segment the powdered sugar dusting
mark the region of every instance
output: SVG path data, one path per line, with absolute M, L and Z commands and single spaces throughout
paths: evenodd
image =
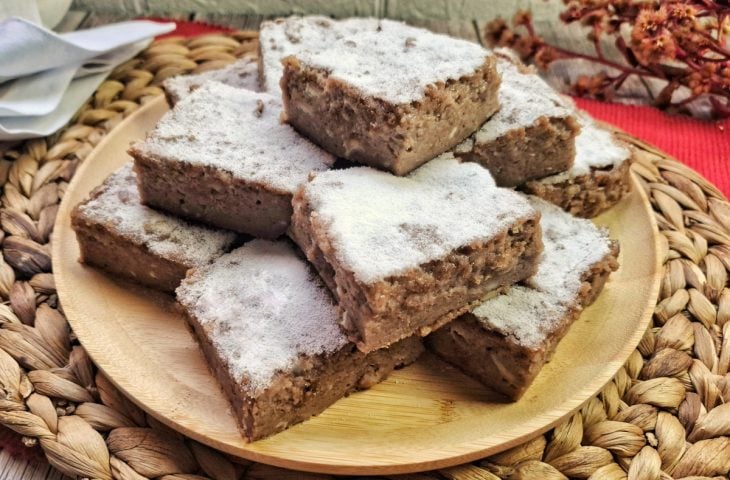
M 141 204 L 136 182 L 131 162 L 109 177 L 95 195 L 79 207 L 79 211 L 89 220 L 112 227 L 117 234 L 133 242 L 144 246 L 157 255 L 175 262 L 181 262 L 189 267 L 204 265 L 225 252 L 235 241 L 236 235 L 231 232 L 207 228 L 191 224 L 175 217 L 158 212 Z
M 164 81 L 163 86 L 167 92 L 176 102 L 183 98 L 206 82 L 211 81 L 217 81 L 230 86 L 259 92 L 260 88 L 258 78 L 258 68 L 256 60 L 249 58 L 242 58 L 222 68 L 197 74 L 175 76 Z
M 254 240 L 189 275 L 177 290 L 178 301 L 207 331 L 210 342 L 227 364 L 229 374 L 237 384 L 248 384 L 248 389 L 255 392 L 267 387 L 275 373 L 293 368 L 300 357 L 334 353 L 349 343 L 338 327 L 338 310 L 322 281 L 288 243 Z
M 270 95 L 232 87 L 212 81 L 206 83 L 178 103 L 170 112 L 166 113 L 144 142 L 136 143 L 135 147 L 142 155 L 222 170 L 243 181 L 261 184 L 290 194 L 302 183 L 306 181 L 310 172 L 328 169 L 334 162 L 335 158 L 295 132 L 289 125 L 280 123 L 281 102 Z
M 305 49 L 294 55 L 302 64 L 328 71 L 330 77 L 341 80 L 359 91 L 365 96 L 377 98 L 395 104 L 402 104 L 422 100 L 428 86 L 471 75 L 484 64 L 491 53 L 476 43 L 439 34 L 390 20 L 379 20 L 377 29 L 364 29 L 356 33 L 332 41 L 323 49 Z
M 591 170 L 619 165 L 631 158 L 631 152 L 617 141 L 611 132 L 599 126 L 585 113 L 578 117 L 581 129 L 575 140 L 576 155 L 573 167 L 569 171 L 547 177 L 539 181 L 547 184 L 561 182 L 579 176 L 590 174 Z
M 475 241 L 488 241 L 518 220 L 533 216 L 534 210 L 522 196 L 509 190 L 495 187 L 493 179 L 487 170 L 474 163 L 459 163 L 450 153 L 429 162 L 406 177 L 397 177 L 387 173 L 364 167 L 328 171 L 317 175 L 303 190 L 305 199 L 310 205 L 318 223 L 323 225 L 340 261 L 350 269 L 359 280 L 370 283 L 401 273 L 435 259 L 441 258 L 453 250 Z
M 471 312 L 484 324 L 487 329 L 496 330 L 521 345 L 528 348 L 538 348 L 557 327 L 569 312 L 572 304 L 554 297 L 549 293 L 519 285 L 511 287 L 507 294 L 500 295 L 483 303 Z
M 595 226 L 591 221 L 571 216 L 556 206 L 531 196 L 529 202 L 542 213 L 541 224 L 543 232 L 544 253 L 537 274 L 526 282 L 527 286 L 514 286 L 507 293 L 485 301 L 472 312 L 489 328 L 496 329 L 528 348 L 538 348 L 559 325 L 569 311 L 580 306 L 579 294 L 582 276 L 611 252 L 611 242 L 606 230 Z
M 500 110 L 486 122 L 474 135 L 476 143 L 489 143 L 513 130 L 530 127 L 541 117 L 554 118 L 566 118 L 572 115 L 571 110 L 565 107 L 559 94 L 535 73 L 523 73 L 513 62 L 498 55 L 497 69 L 502 78 L 498 93 Z
M 262 23 L 259 35 L 259 42 L 261 51 L 263 86 L 265 90 L 277 97 L 282 97 L 279 83 L 283 73 L 282 58 L 291 55 L 296 55 L 305 50 L 318 51 L 325 49 L 336 40 L 351 36 L 359 32 L 368 30 L 373 31 L 378 28 L 379 20 L 371 18 L 351 18 L 337 21 L 323 16 L 309 16 L 301 17 L 293 16 Z

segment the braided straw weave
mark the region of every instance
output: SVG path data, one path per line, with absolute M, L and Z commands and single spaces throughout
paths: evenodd
M 75 169 L 107 132 L 148 99 L 163 93 L 158 84 L 168 76 L 220 67 L 242 55 L 256 55 L 256 32 L 242 31 L 225 36 L 211 35 L 192 39 L 170 38 L 152 44 L 143 54 L 119 67 L 61 133 L 11 146 L 0 144 L 0 184 L 4 185 L 0 220 L 3 255 L 0 260 L 0 385 L 5 395 L 0 400 L 0 423 L 21 435 L 28 446 L 40 445 L 50 464 L 72 477 L 135 480 L 153 478 L 188 480 L 210 478 L 217 480 L 332 477 L 292 472 L 228 457 L 168 430 L 123 397 L 96 369 L 70 329 L 59 306 L 51 270 L 49 240 L 60 200 Z M 726 478 L 730 469 L 730 315 L 730 205 L 716 188 L 686 167 L 653 148 L 626 136 L 636 147 L 638 159 L 634 168 L 651 199 L 666 248 L 665 272 L 653 324 L 627 362 L 603 391 L 557 428 L 518 447 L 475 463 L 401 478 L 416 479 L 563 479 L 567 477 L 598 479 Z

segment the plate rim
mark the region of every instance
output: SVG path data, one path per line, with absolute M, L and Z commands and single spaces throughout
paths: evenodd
M 342 475 L 376 475 L 413 473 L 454 466 L 489 456 L 524 443 L 546 432 L 580 409 L 587 401 L 594 397 L 609 383 L 635 350 L 649 325 L 656 303 L 648 302 L 632 334 L 616 356 L 623 359 L 611 374 L 589 389 L 590 383 L 580 391 L 593 390 L 579 401 L 569 400 L 571 406 L 559 413 L 557 417 L 538 428 L 495 446 L 489 446 L 447 456 L 434 460 L 421 460 L 409 463 L 387 464 L 376 463 L 351 465 L 329 462 L 293 460 L 260 452 L 255 449 L 256 442 L 247 445 L 255 448 L 242 450 L 211 439 L 149 407 L 108 374 L 107 369 L 98 362 L 94 354 L 84 347 L 95 365 L 118 390 L 138 407 L 164 425 L 194 440 L 234 456 L 265 464 L 307 472 Z M 642 206 L 649 220 L 655 254 L 651 279 L 650 298 L 657 300 L 663 273 L 663 253 L 665 249 L 651 203 L 635 172 L 631 171 L 632 190 L 640 196 Z M 143 105 L 123 120 L 98 143 L 87 156 L 76 171 L 66 190 L 72 192 L 86 171 L 91 169 L 97 152 L 114 140 L 114 133 L 121 130 L 149 111 L 167 104 L 164 96 L 159 96 Z M 69 205 L 71 196 L 67 195 L 61 200 L 52 235 L 52 267 L 55 276 L 62 270 L 61 253 L 62 246 L 58 238 L 61 234 L 62 225 L 75 205 Z M 57 285 L 58 301 L 63 305 L 66 287 L 63 276 L 59 274 Z M 65 315 L 69 324 L 76 332 L 75 321 L 69 315 Z M 478 444 L 478 439 L 463 443 Z M 80 343 L 84 346 L 83 338 L 78 337 Z

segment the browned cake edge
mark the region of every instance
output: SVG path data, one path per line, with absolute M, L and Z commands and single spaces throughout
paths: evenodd
M 490 389 L 500 393 L 510 400 L 515 401 L 521 398 L 544 366 L 552 357 L 559 343 L 582 311 L 583 307 L 591 304 L 601 292 L 610 274 L 618 268 L 619 243 L 615 241 L 611 241 L 611 252 L 582 275 L 582 286 L 573 304 L 545 342 L 536 348 L 528 348 L 496 330 L 488 328 L 471 313 L 463 315 L 426 338 L 426 347 L 447 362 L 455 366 Z
M 582 307 L 586 307 L 592 304 L 601 292 L 611 273 L 616 271 L 619 267 L 618 259 L 620 252 L 620 243 L 616 240 L 610 240 L 610 252 L 601 261 L 594 263 L 588 271 L 584 273 L 581 279 L 582 285 L 579 296 Z
M 181 261 L 175 261 L 164 258 L 150 251 L 144 244 L 133 241 L 115 232 L 112 225 L 103 224 L 90 219 L 80 211 L 78 205 L 71 213 L 71 225 L 76 234 L 80 250 L 80 259 L 83 263 L 97 267 L 113 275 L 128 279 L 140 284 L 168 292 L 173 292 L 181 282 L 190 266 Z
M 249 182 L 234 178 L 228 173 L 215 168 L 195 165 L 163 158 L 153 158 L 132 147 L 128 152 L 134 159 L 134 168 L 137 175 L 140 196 L 144 204 L 186 219 L 194 220 L 205 224 L 267 239 L 275 239 L 285 232 L 291 217 L 291 195 L 259 183 Z
M 483 65 L 472 74 L 455 81 L 442 82 L 429 86 L 422 101 L 405 104 L 393 104 L 376 98 L 364 96 L 358 90 L 335 78 L 331 78 L 326 70 L 304 65 L 291 56 L 284 59 L 284 73 L 280 83 L 283 94 L 285 118 L 295 129 L 329 152 L 346 159 L 390 171 L 397 175 L 404 175 L 436 156 L 454 147 L 471 134 L 499 109 L 497 95 L 500 80 L 494 56 L 487 57 Z
M 333 293 L 343 311 L 342 327 L 362 351 L 367 352 L 383 347 L 415 333 L 425 335 L 469 309 L 470 303 L 480 300 L 491 291 L 525 279 L 535 273 L 542 249 L 541 231 L 539 225 L 540 213 L 517 221 L 488 242 L 476 242 L 452 252 L 443 258 L 429 262 L 400 275 L 390 277 L 372 284 L 363 284 L 339 262 L 324 230 L 318 223 L 301 191 L 294 195 L 294 213 L 288 234 L 299 246 Z
M 569 213 L 582 218 L 592 218 L 608 210 L 621 200 L 631 189 L 630 167 L 631 161 L 627 160 L 619 164 L 605 169 L 591 169 L 590 173 L 574 177 L 561 182 L 551 183 L 536 181 L 531 181 L 520 187 L 525 192 L 539 197 L 560 207 Z
M 367 389 L 384 380 L 392 371 L 413 363 L 424 350 L 421 339 L 415 336 L 405 339 L 390 347 L 364 355 L 351 343 L 331 355 L 305 356 L 301 358 L 297 375 L 280 371 L 275 377 L 270 386 L 259 392 L 252 392 L 245 381 L 232 378 L 226 361 L 212 344 L 205 328 L 190 312 L 185 312 L 185 316 L 192 327 L 210 368 L 230 402 L 241 432 L 245 439 L 250 442 L 275 434 L 320 413 L 338 400 L 356 391 Z
M 513 187 L 534 179 L 542 178 L 568 170 L 572 167 L 575 156 L 575 138 L 581 127 L 573 117 L 553 117 L 541 116 L 530 126 L 513 129 L 489 143 L 474 143 L 472 150 L 465 152 L 454 151 L 455 155 L 466 161 L 476 162 L 488 169 L 499 186 Z

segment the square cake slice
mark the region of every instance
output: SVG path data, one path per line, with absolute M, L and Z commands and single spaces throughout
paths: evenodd
M 499 186 L 513 187 L 531 180 L 563 172 L 571 168 L 575 155 L 575 139 L 579 126 L 571 109 L 565 106 L 560 95 L 556 92 L 533 71 L 502 50 L 497 56 L 497 69 L 502 78 L 498 95 L 500 110 L 482 125 L 480 129 L 455 148 L 454 153 L 465 160 L 479 163 L 490 171 Z
M 348 37 L 363 31 L 374 31 L 378 28 L 379 20 L 374 18 L 352 18 L 337 20 L 322 16 L 293 16 L 263 22 L 260 27 L 259 36 L 259 67 L 260 83 L 263 89 L 277 97 L 281 97 L 280 81 L 284 70 L 282 59 L 288 56 L 297 54 L 306 50 L 317 51 L 325 49 L 333 42 L 344 37 Z
M 544 257 L 535 276 L 527 281 L 481 303 L 478 307 L 430 335 L 427 339 L 428 348 L 486 386 L 503 394 L 513 400 L 519 399 L 552 356 L 558 344 L 583 308 L 595 300 L 611 272 L 618 269 L 619 244 L 610 239 L 606 230 L 597 227 L 587 220 L 576 218 L 549 203 L 534 198 L 530 201 L 542 213 L 541 224 L 543 229 Z
M 128 152 L 134 157 L 142 201 L 146 204 L 186 218 L 259 237 L 274 239 L 286 231 L 292 213 L 291 199 L 295 190 L 308 179 L 309 173 L 329 169 L 336 159 L 299 135 L 289 126 L 280 122 L 281 103 L 271 95 L 231 87 L 217 82 L 207 82 L 181 101 L 161 119 L 145 140 L 134 144 Z
M 352 161 L 387 170 L 397 175 L 404 175 L 427 161 L 459 144 L 498 109 L 497 94 L 499 82 L 494 55 L 477 44 L 388 20 L 380 20 L 376 29 L 365 30 L 332 41 L 325 49 L 301 51 L 284 59 L 284 72 L 281 82 L 286 120 L 300 132 L 329 152 Z
M 185 276 L 188 269 L 207 264 L 230 249 L 238 236 L 232 232 L 212 229 L 192 224 L 142 205 L 138 193 L 135 175 L 130 163 L 106 179 L 103 184 L 92 191 L 88 199 L 76 206 L 71 215 L 72 225 L 79 243 L 82 261 L 111 273 L 163 291 L 173 292 Z
M 338 308 L 322 281 L 290 243 L 283 241 L 254 240 L 209 265 L 192 271 L 177 291 L 177 297 L 195 331 L 211 368 L 230 400 L 243 434 L 250 442 L 278 432 L 318 414 L 334 402 L 354 391 L 368 388 L 382 380 L 394 369 L 412 363 L 424 349 L 419 337 L 410 337 L 386 349 L 363 355 L 340 330 Z
M 298 191 L 293 200 L 294 212 L 289 234 L 300 246 L 335 295 L 344 311 L 343 328 L 362 351 L 367 352 L 386 346 L 415 333 L 424 335 L 468 310 L 470 303 L 481 299 L 488 292 L 524 279 L 534 274 L 542 248 L 538 213 L 520 194 L 496 187 L 488 171 L 473 163 L 461 163 L 447 154 L 421 167 L 407 177 L 398 177 L 367 167 L 333 170 L 318 174 Z
M 613 133 L 596 124 L 587 114 L 582 114 L 579 118 L 582 128 L 576 139 L 576 151 L 575 164 L 570 170 L 538 180 L 528 182 L 522 186 L 523 190 L 553 203 L 574 215 L 586 218 L 592 218 L 609 209 L 623 198 L 630 190 L 631 184 L 630 171 L 632 152 L 614 137 Z
M 244 57 L 222 68 L 208 71 L 196 74 L 182 75 L 175 76 L 168 79 L 163 82 L 163 87 L 165 91 L 166 97 L 170 106 L 174 106 L 177 102 L 208 81 L 216 81 L 233 87 L 245 89 L 258 92 L 261 91 L 259 84 L 259 78 L 257 61 L 255 59 Z

